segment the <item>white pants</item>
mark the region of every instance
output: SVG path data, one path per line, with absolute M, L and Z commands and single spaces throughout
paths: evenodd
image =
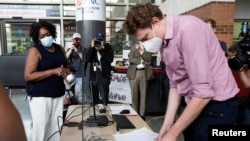
M 63 106 L 63 96 L 61 97 L 56 98 L 40 97 L 32 97 L 30 101 L 30 96 L 29 99 L 29 103 L 33 124 L 31 137 L 31 141 L 59 141 L 60 139 L 60 127 L 61 129 L 63 118 L 62 120 Z

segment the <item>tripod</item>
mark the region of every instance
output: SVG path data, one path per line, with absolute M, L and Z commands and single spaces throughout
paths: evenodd
M 90 81 L 90 91 L 92 95 L 92 104 L 93 112 L 93 116 L 89 116 L 89 118 L 87 120 L 87 124 L 90 126 L 96 126 L 94 125 L 101 126 L 107 126 L 109 121 L 108 120 L 106 116 L 107 115 L 98 115 L 98 116 L 96 115 L 95 102 L 93 91 L 93 85 L 98 85 L 98 82 L 96 82 Z

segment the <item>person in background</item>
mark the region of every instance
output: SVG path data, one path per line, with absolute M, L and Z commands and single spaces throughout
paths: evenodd
M 104 34 L 102 32 L 98 32 L 95 37 L 91 41 L 91 43 L 88 52 L 86 56 L 86 61 L 91 64 L 90 69 L 90 81 L 95 82 L 96 80 L 97 84 L 98 85 L 93 85 L 93 89 L 94 102 L 97 103 L 101 103 L 105 105 L 109 104 L 109 88 L 111 76 L 111 69 L 112 71 L 111 62 L 112 64 L 114 58 L 114 54 L 112 46 L 108 43 L 105 42 Z M 102 101 L 98 98 L 101 97 Z M 99 91 L 101 95 L 100 97 L 99 95 Z
M 203 21 L 206 22 L 209 26 L 210 27 L 211 27 L 215 34 L 216 30 L 216 21 L 213 19 L 207 19 Z M 222 50 L 225 52 L 225 56 L 228 56 L 228 49 L 226 44 L 227 43 L 221 40 L 219 40 L 220 45 Z
M 170 83 L 170 87 L 167 107 L 163 124 L 157 137 L 157 141 L 176 141 L 179 135 L 183 132 L 185 141 L 208 141 L 208 126 L 217 124 L 224 125 L 234 125 L 237 119 L 238 103 L 236 96 L 239 91 L 238 87 L 231 70 L 228 66 L 227 59 L 221 49 L 217 38 L 213 31 L 208 28 L 206 23 L 197 17 L 189 15 L 180 15 L 175 16 L 167 15 L 163 15 L 159 7 L 150 3 L 146 3 L 142 4 L 137 4 L 129 9 L 123 25 L 124 32 L 134 36 L 136 40 L 141 41 L 146 50 L 150 52 L 154 52 L 160 50 L 162 61 L 164 61 L 166 72 Z M 175 122 L 175 118 L 178 108 L 180 105 L 182 97 L 185 98 L 186 105 L 181 114 Z
M 0 125 L 0 140 L 3 141 L 27 141 L 27 140 L 23 124 L 21 117 L 19 113 L 14 104 L 13 104 L 8 96 L 8 95 L 2 84 L 0 82 L 0 118 L 1 116 Z
M 139 115 L 145 120 L 146 101 L 147 97 L 148 80 L 154 79 L 153 68 L 151 64 L 151 60 L 152 56 L 151 53 L 146 51 L 144 47 L 140 44 L 135 44 L 135 45 L 131 47 L 129 55 L 128 54 L 129 64 L 127 74 L 127 76 L 130 81 L 130 85 L 132 97 L 132 106 Z
M 249 94 L 246 96 L 240 97 L 239 100 L 239 115 L 238 124 L 249 125 L 250 125 L 250 94 Z M 238 74 L 241 82 L 244 87 L 250 89 L 250 69 L 249 71 L 248 67 L 244 66 L 239 72 L 238 70 Z
M 78 103 L 81 103 L 82 101 L 82 80 L 83 62 L 84 58 L 83 57 L 81 41 L 81 35 L 78 33 L 74 33 L 72 39 L 72 43 L 70 47 L 66 50 L 66 56 L 68 60 L 69 66 L 72 72 L 74 72 L 75 77 L 75 81 L 74 90 L 75 88 L 74 94 L 78 101 Z
M 61 45 L 52 42 L 56 37 L 56 27 L 52 24 L 48 22 L 44 21 L 39 21 L 39 22 L 31 24 L 29 36 L 33 39 L 34 44 L 29 50 L 27 54 L 24 71 L 24 78 L 26 81 L 26 88 L 27 94 L 29 98 L 29 105 L 33 124 L 31 136 L 31 141 L 45 141 L 49 140 L 58 141 L 60 140 L 60 128 L 62 124 L 62 120 L 63 108 L 63 102 L 64 98 L 65 90 L 64 80 L 70 72 L 67 66 L 67 61 L 64 49 Z

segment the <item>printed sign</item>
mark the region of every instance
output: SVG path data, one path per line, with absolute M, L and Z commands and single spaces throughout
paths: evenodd
M 109 100 L 110 101 L 118 102 L 122 103 L 126 103 L 130 104 L 132 103 L 131 92 L 129 81 L 129 80 L 126 75 L 127 74 L 121 73 L 113 73 L 110 85 Z
M 29 18 L 34 17 L 38 18 L 36 17 L 59 17 L 60 15 L 60 10 L 59 6 L 55 5 L 54 6 L 44 5 L 18 5 L 12 4 L 14 5 L 6 4 L 0 4 L 0 17 L 27 17 Z
M 91 20 L 102 21 L 106 21 L 105 10 L 105 1 L 103 0 L 75 0 L 76 6 L 76 21 L 85 20 Z

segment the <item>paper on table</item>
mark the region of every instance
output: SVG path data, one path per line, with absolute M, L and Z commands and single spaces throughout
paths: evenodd
M 120 114 L 121 111 L 125 109 L 131 110 L 130 111 L 130 113 L 128 114 L 124 114 L 127 115 L 138 115 L 138 113 L 129 105 L 122 105 L 118 106 L 109 106 L 110 109 L 112 114 Z
M 122 134 L 115 134 L 113 135 L 116 141 L 133 141 L 131 140 L 138 141 L 154 141 L 156 138 L 158 134 L 150 130 L 145 127 L 143 127 L 143 128 L 135 130 L 131 132 Z

